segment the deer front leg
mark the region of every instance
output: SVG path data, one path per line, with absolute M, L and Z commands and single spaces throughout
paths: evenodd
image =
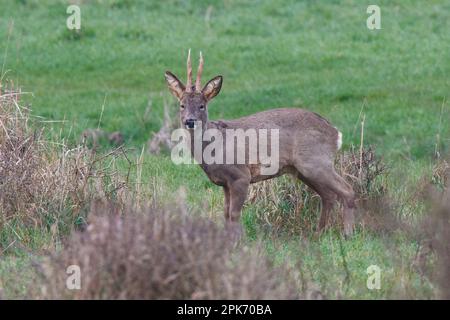
M 233 242 L 239 241 L 241 239 L 243 231 L 242 227 L 239 221 L 243 205 L 246 199 L 249 185 L 249 179 L 238 179 L 229 184 L 228 190 L 229 192 L 229 201 L 228 216 L 226 216 L 225 226 L 229 234 L 230 238 Z
M 232 182 L 229 186 L 230 200 L 229 214 L 228 221 L 231 222 L 239 222 L 241 214 L 242 208 L 247 197 L 248 190 L 249 186 L 249 179 L 242 178 Z
M 225 221 L 228 221 L 230 218 L 230 212 L 229 214 L 230 206 L 230 191 L 228 187 L 226 186 L 223 187 L 224 193 L 224 213 Z

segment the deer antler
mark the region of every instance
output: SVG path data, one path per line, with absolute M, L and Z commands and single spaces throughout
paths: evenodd
M 201 90 L 201 78 L 203 70 L 204 61 L 203 58 L 201 50 L 200 52 L 200 56 L 199 63 L 196 80 L 195 87 L 196 91 L 200 92 Z
M 191 92 L 192 90 L 192 68 L 190 56 L 190 48 L 188 52 L 187 65 L 187 75 L 186 90 L 184 91 L 188 92 Z

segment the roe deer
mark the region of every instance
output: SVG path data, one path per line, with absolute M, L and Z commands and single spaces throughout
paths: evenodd
M 201 162 L 200 165 L 211 181 L 217 185 L 222 186 L 225 194 L 224 212 L 226 221 L 230 224 L 234 224 L 239 221 L 242 209 L 250 184 L 289 173 L 294 175 L 319 194 L 322 204 L 321 215 L 319 221 L 319 233 L 327 224 L 328 216 L 336 200 L 340 200 L 344 208 L 344 231 L 347 236 L 353 232 L 355 203 L 355 194 L 352 188 L 334 169 L 334 161 L 336 153 L 340 148 L 342 143 L 342 134 L 324 118 L 313 112 L 296 108 L 285 108 L 268 110 L 234 120 L 209 121 L 207 103 L 220 92 L 222 84 L 222 76 L 217 76 L 212 79 L 202 88 L 201 79 L 204 61 L 201 54 L 195 85 L 192 84 L 192 69 L 189 50 L 187 62 L 187 81 L 185 86 L 173 73 L 166 71 L 165 76 L 169 89 L 179 102 L 181 126 L 185 128 L 192 133 L 196 124 L 201 124 L 201 131 L 212 128 L 222 132 L 226 129 L 278 129 L 279 135 L 279 160 L 277 172 L 267 175 L 261 173 L 261 163 L 256 164 L 208 164 Z M 191 142 L 191 153 L 193 154 L 193 146 Z

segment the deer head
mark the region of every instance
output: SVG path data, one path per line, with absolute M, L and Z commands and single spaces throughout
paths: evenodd
M 181 125 L 188 129 L 194 129 L 200 120 L 204 128 L 208 120 L 208 113 L 207 108 L 208 102 L 216 96 L 220 92 L 222 84 L 222 76 L 217 76 L 212 79 L 201 89 L 201 77 L 203 70 L 204 61 L 201 52 L 195 85 L 192 85 L 192 69 L 190 55 L 190 49 L 189 51 L 187 61 L 187 81 L 185 86 L 171 71 L 166 71 L 165 76 L 168 86 L 173 95 L 178 99 L 180 107 L 180 119 Z

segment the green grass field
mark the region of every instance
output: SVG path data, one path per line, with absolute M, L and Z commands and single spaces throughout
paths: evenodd
M 74 33 L 66 28 L 68 1 L 0 0 L 0 53 L 3 63 L 2 78 L 11 80 L 25 92 L 24 101 L 52 132 L 74 144 L 83 130 L 93 128 L 122 132 L 132 160 L 137 162 L 142 147 L 162 123 L 164 100 L 176 109 L 176 102 L 167 90 L 163 74 L 168 69 L 185 80 L 185 61 L 188 48 L 195 52 L 202 51 L 205 58 L 204 81 L 218 74 L 225 76 L 222 91 L 209 106 L 210 119 L 229 119 L 276 107 L 300 107 L 315 111 L 329 119 L 344 133 L 344 149 L 360 144 L 360 117 L 365 116 L 364 145 L 373 144 L 390 168 L 388 186 L 399 199 L 407 198 L 410 188 L 424 175 L 429 175 L 437 150 L 443 155 L 449 150 L 450 124 L 449 107 L 450 79 L 450 2 L 441 0 L 419 1 L 378 1 L 381 11 L 381 31 L 366 28 L 367 4 L 356 0 L 310 1 L 237 1 L 233 0 L 213 1 L 139 1 L 123 0 L 73 1 L 81 6 L 81 33 Z M 265 238 L 255 224 L 254 208 L 247 204 L 243 217 L 250 243 L 262 237 L 267 253 L 277 261 L 301 258 L 306 273 L 324 288 L 329 298 L 391 298 L 407 286 L 411 298 L 431 298 L 433 289 L 411 269 L 410 262 L 416 253 L 417 243 L 407 240 L 400 234 L 386 236 L 360 232 L 346 242 L 333 230 L 305 245 L 302 237 Z M 144 154 L 141 174 L 133 175 L 148 193 L 164 188 L 164 198 L 170 202 L 181 186 L 186 187 L 189 206 L 205 208 L 203 214 L 217 221 L 222 219 L 222 190 L 210 182 L 200 169 L 194 166 L 175 166 L 168 155 L 157 156 Z M 0 283 L 6 297 L 21 297 L 21 284 L 34 276 L 26 271 L 30 251 L 38 255 L 50 244 L 46 233 L 25 235 L 4 229 L 1 233 Z M 366 268 L 374 263 L 383 269 L 382 290 L 366 289 Z M 6 248 L 16 233 L 20 235 L 27 250 Z M 25 270 L 22 281 L 14 281 L 16 268 Z M 145 114 L 150 100 L 152 104 L 151 114 Z M 342 262 L 342 251 L 347 259 Z

